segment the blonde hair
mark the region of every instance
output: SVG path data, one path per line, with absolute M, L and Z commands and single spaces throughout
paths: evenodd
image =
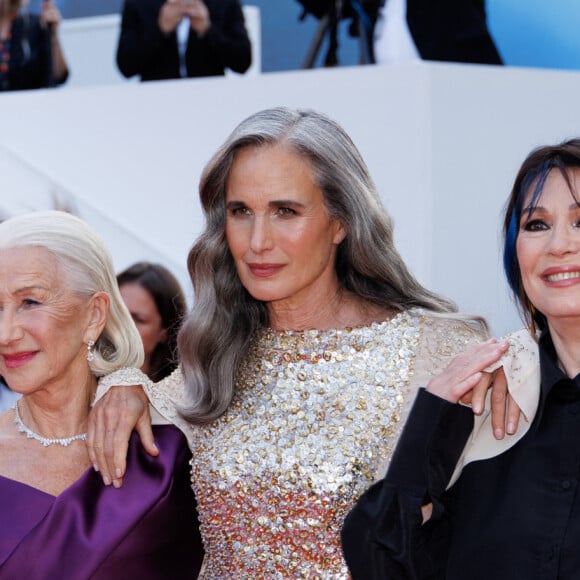
M 143 364 L 144 356 L 141 338 L 129 312 L 120 294 L 110 253 L 101 238 L 81 219 L 71 214 L 60 211 L 44 211 L 22 214 L 0 223 L 0 249 L 23 247 L 37 247 L 44 248 L 54 256 L 62 270 L 70 290 L 88 298 L 97 292 L 106 292 L 110 299 L 110 307 L 105 326 L 95 345 L 94 360 L 89 363 L 91 371 L 96 377 L 101 376 L 124 367 L 139 367 Z

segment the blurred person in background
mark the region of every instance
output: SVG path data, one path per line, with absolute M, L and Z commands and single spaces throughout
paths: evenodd
M 488 27 L 485 0 L 444 0 L 436 2 L 429 0 L 388 0 L 382 10 L 377 28 L 377 37 L 375 43 L 376 59 L 378 63 L 396 63 L 426 60 L 501 65 L 503 62 Z
M 55 3 L 51 1 L 43 1 L 40 14 L 31 13 L 25 10 L 27 0 L 0 0 L 0 91 L 47 88 L 59 85 L 66 81 L 69 73 L 67 64 L 59 39 L 58 30 L 61 19 L 61 15 Z
M 240 0 L 126 0 L 123 5 L 121 31 L 117 51 L 117 64 L 122 74 L 128 78 L 139 74 L 142 81 L 225 75 L 226 68 L 239 73 L 245 73 L 251 65 L 251 45 L 245 23 Z
M 117 279 L 122 297 L 130 312 L 143 342 L 145 358 L 141 370 L 153 381 L 159 381 L 173 372 L 178 365 L 177 352 L 177 335 L 181 321 L 186 311 L 186 301 L 179 283 L 173 274 L 162 265 L 148 262 L 137 262 L 118 274 Z

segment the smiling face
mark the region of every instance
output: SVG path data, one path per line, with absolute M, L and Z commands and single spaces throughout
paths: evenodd
M 267 302 L 271 313 L 288 310 L 295 312 L 310 308 L 336 294 L 338 285 L 334 266 L 337 246 L 345 236 L 342 225 L 330 218 L 324 204 L 323 192 L 314 184 L 311 168 L 306 160 L 282 145 L 249 147 L 238 152 L 230 170 L 227 186 L 226 200 L 227 212 L 225 234 L 242 284 L 255 299 Z
M 580 317 L 580 208 L 571 193 L 566 181 L 558 170 L 552 170 L 548 176 L 541 195 L 536 206 L 529 215 L 528 209 L 531 193 L 524 205 L 516 245 L 517 255 L 524 289 L 531 303 L 546 316 L 550 326 Z M 576 191 L 580 191 L 580 169 L 570 173 Z
M 57 388 L 73 386 L 79 388 L 86 382 L 89 373 L 86 355 L 87 332 L 91 317 L 89 305 L 91 300 L 79 296 L 66 288 L 63 273 L 55 257 L 44 248 L 26 247 L 0 250 L 0 372 L 12 389 L 20 393 L 27 394 L 43 389 Z

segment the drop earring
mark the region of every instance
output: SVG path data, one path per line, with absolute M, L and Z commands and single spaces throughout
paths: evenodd
M 94 358 L 93 348 L 95 343 L 92 339 L 87 342 L 87 349 L 86 358 L 89 363 L 93 361 L 95 357 Z

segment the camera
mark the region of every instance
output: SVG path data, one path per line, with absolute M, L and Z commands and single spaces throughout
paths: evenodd
M 324 62 L 324 66 L 335 66 L 338 62 L 337 52 L 338 46 L 338 22 L 343 19 L 351 19 L 348 29 L 349 36 L 359 38 L 361 54 L 360 60 L 361 64 L 370 64 L 375 63 L 374 50 L 374 30 L 381 7 L 385 4 L 385 0 L 297 0 L 304 8 L 299 20 L 304 20 L 309 13 L 315 16 L 320 22 L 304 62 L 303 68 L 312 68 L 324 37 L 328 34 L 329 42 L 327 54 Z
M 341 13 L 337 15 L 339 19 L 343 19 L 354 18 L 360 15 L 360 9 L 375 24 L 380 9 L 384 4 L 386 0 L 348 0 L 337 3 L 336 0 L 297 0 L 304 8 L 299 20 L 303 20 L 310 13 L 318 19 L 320 19 L 331 12 L 336 9 L 336 5 L 339 4 Z

